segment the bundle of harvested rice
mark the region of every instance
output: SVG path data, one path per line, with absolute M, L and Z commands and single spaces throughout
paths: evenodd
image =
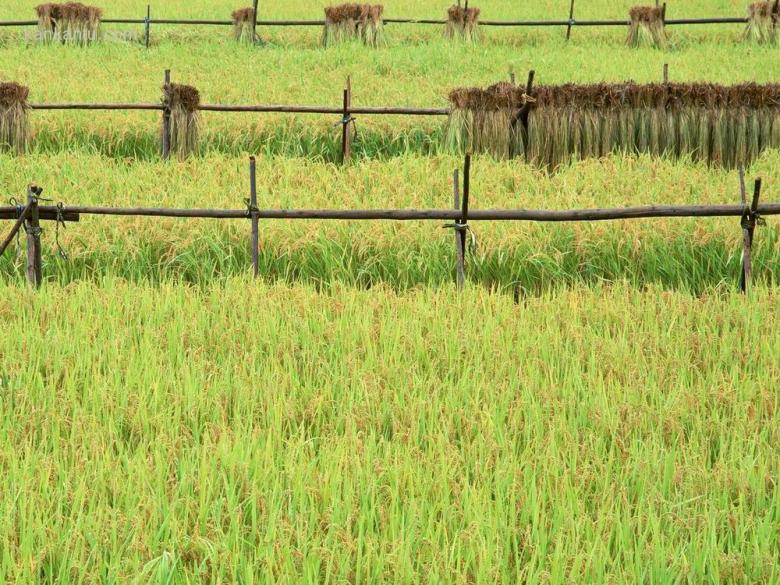
M 523 127 L 519 122 L 521 110 L 530 99 L 521 89 L 510 83 L 500 82 L 484 90 L 479 88 L 465 88 L 453 90 L 449 95 L 451 106 L 446 133 L 446 140 L 448 148 L 459 151 L 488 152 L 499 158 L 508 158 L 525 153 L 525 138 Z
M 381 5 L 359 4 L 344 4 L 325 8 L 325 26 L 323 36 L 323 45 L 328 46 L 348 40 L 359 39 L 366 45 L 372 47 L 377 47 L 381 42 L 383 27 L 383 13 L 385 8 Z
M 519 143 L 522 139 L 524 150 L 515 146 L 514 155 L 524 152 L 527 160 L 536 165 L 553 169 L 572 160 L 604 156 L 614 152 L 688 158 L 718 166 L 733 167 L 751 164 L 764 150 L 780 148 L 780 84 L 759 85 L 751 83 L 732 86 L 702 83 L 688 84 L 654 84 L 642 85 L 627 82 L 620 84 L 541 86 L 533 94 L 533 102 L 523 95 L 523 89 L 503 84 L 512 97 L 509 103 L 513 112 L 527 101 L 530 109 L 526 128 L 516 128 L 511 118 L 495 119 L 496 104 L 480 97 L 480 90 L 456 90 L 450 94 L 452 109 L 447 138 L 451 147 L 492 153 L 503 158 L 512 150 L 496 146 L 496 141 Z M 487 116 L 492 116 L 491 124 L 502 125 L 504 135 L 492 128 L 489 135 L 483 128 Z
M 239 43 L 254 44 L 255 40 L 255 36 L 254 28 L 255 18 L 254 9 L 250 7 L 234 10 L 232 14 L 233 24 L 233 36 Z
M 664 48 L 667 44 L 668 40 L 665 28 L 665 17 L 663 7 L 645 6 L 636 6 L 630 9 L 630 20 L 629 31 L 627 39 L 627 45 L 633 47 L 648 46 L 658 48 Z
M 465 40 L 467 42 L 476 42 L 479 38 L 479 22 L 480 8 L 470 8 L 467 1 L 463 8 L 458 0 L 458 4 L 451 6 L 448 10 L 448 18 L 445 27 L 445 36 L 448 38 Z
M 27 107 L 27 100 L 29 93 L 29 88 L 13 82 L 0 83 L 0 149 L 13 151 L 20 155 L 25 152 L 28 138 Z
M 102 14 L 102 9 L 92 6 L 88 6 L 75 1 L 62 4 L 42 4 L 35 8 L 38 18 L 38 27 L 39 39 L 43 42 L 59 42 L 67 44 L 86 45 L 98 39 Z
M 171 83 L 163 86 L 163 104 L 170 109 L 170 145 L 171 151 L 176 153 L 181 160 L 197 152 L 198 146 L 199 116 L 200 96 L 198 90 L 191 86 Z
M 744 36 L 745 40 L 759 44 L 775 44 L 777 41 L 777 26 L 780 19 L 780 0 L 757 2 L 750 5 L 748 11 L 748 21 Z

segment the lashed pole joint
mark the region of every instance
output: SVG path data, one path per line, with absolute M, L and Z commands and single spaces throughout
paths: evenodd
M 740 281 L 740 289 L 742 293 L 747 293 L 750 283 L 752 275 L 752 246 L 754 238 L 755 226 L 763 224 L 763 220 L 758 212 L 758 208 L 762 184 L 761 178 L 756 179 L 754 186 L 754 191 L 753 198 L 749 206 L 747 204 L 745 183 L 744 176 L 744 169 L 740 169 L 740 177 L 741 199 L 744 209 L 741 219 L 741 224 L 743 235 L 743 244 L 742 265 Z
M 257 201 L 256 174 L 256 162 L 255 157 L 250 157 L 250 197 L 247 201 L 248 205 L 248 213 L 251 219 L 251 254 L 253 270 L 253 277 L 257 278 L 259 271 L 259 225 Z
M 27 256 L 26 273 L 28 283 L 34 288 L 39 288 L 42 281 L 42 259 L 40 237 L 41 233 L 38 200 L 42 190 L 34 185 L 29 185 L 27 195 L 27 206 L 29 210 L 25 224 L 25 230 L 27 234 Z

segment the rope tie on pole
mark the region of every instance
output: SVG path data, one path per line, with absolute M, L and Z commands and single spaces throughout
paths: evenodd
M 444 229 L 452 229 L 457 232 L 469 234 L 470 250 L 475 255 L 478 249 L 478 244 L 476 235 L 473 229 L 466 223 L 452 223 L 450 224 L 446 224 L 441 227 Z
M 333 125 L 334 128 L 340 126 L 344 126 L 352 124 L 352 128 L 354 133 L 354 136 L 357 140 L 358 136 L 358 131 L 356 122 L 356 118 L 350 114 L 347 114 L 340 120 Z
M 59 256 L 65 261 L 69 259 L 68 255 L 62 246 L 59 237 L 60 225 L 64 229 L 66 229 L 66 223 L 64 217 L 64 206 L 62 202 L 58 202 L 56 206 L 55 238 L 55 244 L 57 248 Z
M 247 209 L 246 213 L 246 217 L 251 219 L 255 213 L 257 213 L 261 210 L 257 206 L 252 204 L 251 200 L 249 198 L 245 198 L 244 201 Z

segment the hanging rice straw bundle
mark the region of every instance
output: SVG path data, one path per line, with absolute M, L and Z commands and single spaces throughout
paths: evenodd
M 780 18 L 780 2 L 777 0 L 770 1 L 756 2 L 750 5 L 748 11 L 748 23 L 743 37 L 747 41 L 759 44 L 776 44 L 777 40 L 777 25 Z
M 191 86 L 171 83 L 163 87 L 164 94 L 163 102 L 170 110 L 170 148 L 182 159 L 197 152 L 198 146 L 200 96 L 198 90 Z
M 243 44 L 254 44 L 255 40 L 255 36 L 254 28 L 255 18 L 254 9 L 250 7 L 234 10 L 232 14 L 233 24 L 233 33 L 234 39 Z
M 461 39 L 467 42 L 475 42 L 479 40 L 479 22 L 480 8 L 470 8 L 467 1 L 464 8 L 459 3 L 448 8 L 448 18 L 445 27 L 445 37 L 453 39 Z
M 0 150 L 9 150 L 21 155 L 25 152 L 28 138 L 27 110 L 28 110 L 27 100 L 29 93 L 29 88 L 16 83 L 6 82 L 0 84 Z
M 366 45 L 372 47 L 377 47 L 382 40 L 384 7 L 380 5 L 360 4 L 344 4 L 325 8 L 325 26 L 323 36 L 323 45 L 328 46 L 350 40 L 358 39 Z
M 522 125 L 519 120 L 521 111 L 529 99 L 521 88 L 503 81 L 484 90 L 477 88 L 463 88 L 452 91 L 449 96 L 451 107 L 446 133 L 447 148 L 457 151 L 488 152 L 499 158 L 509 158 L 513 156 L 523 156 L 525 152 L 525 138 Z
M 499 84 L 484 90 L 475 88 L 454 90 L 450 95 L 451 110 L 446 135 L 447 145 L 453 149 L 490 153 L 499 158 L 524 155 L 528 162 L 544 168 L 554 169 L 571 161 L 606 156 L 613 152 L 687 158 L 716 166 L 732 167 L 751 164 L 764 150 L 780 148 L 780 84 L 759 85 L 754 83 L 728 86 L 706 83 L 680 84 L 639 84 L 626 82 L 617 84 L 539 86 L 530 98 L 512 84 Z M 518 113 L 526 106 L 527 122 L 523 123 Z
M 83 46 L 98 39 L 102 14 L 102 9 L 93 6 L 89 6 L 76 2 L 71 2 L 62 4 L 43 4 L 36 7 L 36 11 L 38 18 L 38 25 L 39 39 L 44 43 L 52 41 Z
M 636 47 L 647 46 L 657 48 L 664 48 L 667 44 L 668 40 L 665 28 L 663 9 L 661 7 L 645 6 L 636 6 L 630 9 L 630 22 L 627 43 L 628 47 Z

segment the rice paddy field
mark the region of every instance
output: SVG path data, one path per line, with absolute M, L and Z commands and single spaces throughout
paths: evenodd
M 434 222 L 260 221 L 260 279 L 251 279 L 248 220 L 228 221 L 87 217 L 64 228 L 43 223 L 43 287 L 35 292 L 24 283 L 25 252 L 13 244 L 0 260 L 0 583 L 526 583 L 780 583 L 780 338 L 777 334 L 780 232 L 773 216 L 755 232 L 754 285 L 747 296 L 738 293 L 742 235 L 739 218 L 562 224 L 472 222 L 477 246 L 467 254 L 467 287 L 456 291 L 453 233 Z M 159 102 L 166 67 L 175 81 L 198 87 L 202 103 L 340 105 L 344 79 L 351 75 L 354 105 L 446 107 L 451 88 L 484 86 L 535 70 L 537 83 L 659 82 L 667 62 L 673 82 L 774 83 L 780 79 L 777 47 L 742 42 L 743 25 L 671 26 L 665 50 L 626 47 L 627 27 L 576 28 L 567 44 L 564 29 L 486 29 L 472 45 L 444 38 L 444 27 L 387 24 L 377 49 L 353 41 L 323 48 L 321 28 L 257 28 L 263 44 L 253 48 L 232 41 L 229 27 L 154 26 L 149 50 L 140 42 L 142 26 L 104 25 L 104 32 L 128 30 L 88 47 L 40 46 L 28 38 L 33 29 L 0 28 L 0 79 L 30 86 L 30 102 Z M 199 152 L 183 161 L 160 159 L 160 112 L 30 112 L 27 154 L 0 153 L 0 197 L 22 199 L 30 182 L 44 187 L 43 197 L 73 205 L 242 208 L 249 194 L 248 157 L 256 157 L 260 208 L 443 208 L 452 206 L 452 172 L 463 160 L 443 147 L 446 118 L 358 116 L 352 164 L 341 167 L 338 116 L 202 113 Z M 471 207 L 562 209 L 639 205 L 739 203 L 738 173 L 684 157 L 614 154 L 548 169 L 480 154 L 473 159 Z M 483 20 L 567 18 L 569 1 L 482 0 Z M 151 6 L 154 18 L 228 19 L 238 3 L 174 0 Z M 668 2 L 667 17 L 745 16 L 748 4 L 731 0 Z M 770 148 L 746 168 L 747 180 L 763 177 L 762 202 L 780 202 L 780 153 Z M 296 0 L 260 7 L 260 19 L 322 19 L 324 3 Z M 445 18 L 449 2 L 387 1 L 385 17 Z M 576 7 L 577 19 L 626 19 L 632 2 L 592 0 Z M 147 1 L 119 0 L 103 6 L 106 18 L 143 18 Z M 0 20 L 33 19 L 36 0 L 0 4 Z M 58 256 L 55 237 L 69 257 Z

